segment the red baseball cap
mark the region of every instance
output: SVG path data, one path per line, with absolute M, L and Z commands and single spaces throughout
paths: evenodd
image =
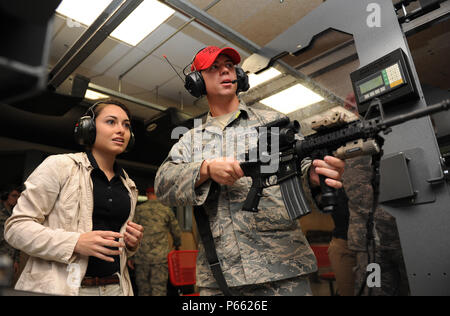
M 235 65 L 240 64 L 241 60 L 240 54 L 234 49 L 230 47 L 220 48 L 216 46 L 209 46 L 199 52 L 196 56 L 191 66 L 191 71 L 200 71 L 209 68 L 214 62 L 220 54 L 224 54 L 231 58 L 231 59 Z

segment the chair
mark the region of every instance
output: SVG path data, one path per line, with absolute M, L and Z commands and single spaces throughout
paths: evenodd
M 196 284 L 196 262 L 198 251 L 196 250 L 187 250 L 183 251 L 177 250 L 173 250 L 168 255 L 168 261 L 169 277 L 170 281 L 174 286 L 179 287 L 184 287 Z M 180 293 L 183 296 L 199 296 L 199 293 L 188 294 Z
M 329 246 L 327 245 L 311 245 L 311 247 L 316 257 L 319 269 L 324 268 L 331 268 L 331 263 L 328 256 L 328 250 Z M 335 296 L 336 294 L 334 290 L 333 283 L 336 280 L 335 273 L 331 271 L 329 272 L 325 272 L 321 273 L 319 270 L 319 277 L 320 279 L 328 282 L 331 296 Z

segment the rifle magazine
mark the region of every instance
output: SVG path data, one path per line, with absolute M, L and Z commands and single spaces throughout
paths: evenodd
M 293 221 L 303 216 L 308 215 L 311 211 L 307 200 L 306 200 L 301 178 L 297 176 L 288 179 L 280 183 L 280 186 L 283 200 L 287 210 L 289 216 Z

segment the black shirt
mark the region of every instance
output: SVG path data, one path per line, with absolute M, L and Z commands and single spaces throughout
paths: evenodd
M 91 152 L 87 152 L 88 157 L 93 169 L 91 174 L 91 178 L 93 183 L 93 194 L 94 208 L 92 217 L 93 221 L 93 231 L 109 231 L 120 232 L 121 228 L 128 218 L 130 213 L 131 203 L 129 193 L 121 179 L 124 175 L 122 168 L 115 164 L 114 167 L 115 176 L 109 181 L 104 172 L 99 167 L 94 157 Z M 120 271 L 120 260 L 119 256 L 114 256 L 114 263 L 107 262 L 95 257 L 90 256 L 86 276 L 91 277 L 101 277 L 110 276 Z

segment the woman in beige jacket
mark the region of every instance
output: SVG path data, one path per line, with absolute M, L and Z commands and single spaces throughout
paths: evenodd
M 30 258 L 15 288 L 19 290 L 60 295 L 133 295 L 130 279 L 126 266 L 127 258 L 136 251 L 142 238 L 143 228 L 132 222 L 138 195 L 135 184 L 115 162 L 116 156 L 124 152 L 133 136 L 130 128 L 129 111 L 124 105 L 116 101 L 109 101 L 94 105 L 78 123 L 75 131 L 80 143 L 90 149 L 87 153 L 80 153 L 50 156 L 32 173 L 25 183 L 26 187 L 5 226 L 5 238 L 10 245 L 29 254 Z M 97 230 L 95 226 L 100 227 L 97 218 L 101 211 L 107 212 L 113 210 L 118 214 L 109 221 L 119 223 L 117 230 Z M 113 264 L 117 272 L 107 277 L 85 278 L 88 267 L 96 266 L 94 270 L 101 272 L 104 266 L 109 271 Z M 103 189 L 114 186 L 119 194 L 109 199 L 110 207 L 105 211 L 105 206 L 98 202 L 105 198 Z M 116 196 L 121 196 L 121 201 L 113 200 Z M 102 178 L 107 185 L 102 187 Z M 113 206 L 120 204 L 120 208 Z

